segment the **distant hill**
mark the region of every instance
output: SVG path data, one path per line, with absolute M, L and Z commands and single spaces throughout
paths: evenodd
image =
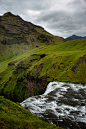
M 73 35 L 68 37 L 67 36 L 66 40 L 71 40 L 82 39 L 86 39 L 86 36 L 82 37 L 82 36 Z

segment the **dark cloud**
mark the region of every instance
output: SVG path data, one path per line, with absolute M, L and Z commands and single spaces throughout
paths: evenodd
M 73 1 L 68 3 L 66 7 L 68 8 L 64 10 L 62 10 L 52 11 L 44 14 L 40 14 L 40 17 L 36 20 L 39 21 L 41 23 L 49 23 L 47 24 L 46 24 L 46 28 L 50 30 L 53 34 L 66 37 L 67 36 L 74 34 L 75 34 L 79 35 L 78 34 L 83 36 L 86 35 L 86 30 L 82 28 L 86 28 L 86 14 L 85 16 L 86 12 L 86 5 L 84 5 L 83 1 L 79 0 L 75 0 Z
M 1 15 L 9 11 L 17 15 L 19 15 L 25 20 L 30 21 L 35 24 L 43 26 L 46 30 L 55 35 L 62 36 L 60 37 L 65 37 L 69 36 L 73 34 L 84 36 L 86 35 L 86 0 L 57 0 L 41 0 L 37 1 L 33 0 L 0 0 L 0 10 L 1 8 L 0 15 Z

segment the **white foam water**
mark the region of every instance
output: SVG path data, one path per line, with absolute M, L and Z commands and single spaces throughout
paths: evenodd
M 86 125 L 86 85 L 78 84 L 69 83 L 61 82 L 50 82 L 47 87 L 45 93 L 42 95 L 30 97 L 22 102 L 21 105 L 22 106 L 30 111 L 35 115 L 39 117 L 44 120 L 54 124 L 57 125 L 64 127 L 67 129 L 85 129 Z

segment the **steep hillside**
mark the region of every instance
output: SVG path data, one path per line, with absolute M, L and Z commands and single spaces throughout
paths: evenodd
M 50 45 L 46 46 L 46 45 L 34 49 L 17 57 L 18 58 L 13 58 L 9 60 L 5 61 L 1 63 L 0 83 L 0 94 L 14 101 L 18 101 L 20 102 L 30 96 L 37 95 L 44 93 L 45 90 L 47 85 L 49 82 L 54 80 L 58 81 L 62 81 L 78 83 L 86 83 L 86 70 L 85 72 L 86 66 L 86 41 L 85 39 L 83 40 L 67 41 L 67 42 L 57 45 Z
M 42 27 L 38 26 L 35 25 L 29 22 L 24 21 L 21 17 L 14 15 L 11 13 L 9 12 L 7 13 L 2 16 L 0 16 L 0 61 L 8 59 L 18 55 L 23 54 L 23 53 L 28 51 L 29 50 L 33 49 L 33 48 L 41 46 L 45 44 L 47 45 L 52 44 L 57 44 L 61 43 L 65 41 L 66 40 L 60 37 L 54 36 L 45 31 Z
M 21 107 L 20 105 L 13 102 L 4 98 L 3 96 L 0 96 L 0 115 L 1 113 L 0 118 L 0 129 L 63 129 L 59 127 L 57 127 L 54 125 L 49 124 L 49 123 L 44 122 L 35 116 L 33 115 L 27 110 Z

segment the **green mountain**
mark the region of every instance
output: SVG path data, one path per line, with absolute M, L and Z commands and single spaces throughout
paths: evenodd
M 60 42 L 58 41 L 63 42 L 66 40 L 60 37 L 54 36 L 45 31 L 42 27 L 34 25 L 32 23 L 24 21 L 21 17 L 13 15 L 13 14 L 9 12 L 0 17 L 0 61 L 8 59 L 18 55 L 23 54 L 23 53 L 28 51 L 29 50 L 33 49 L 33 48 L 41 46 L 45 44 L 47 45 L 52 44 L 57 44 Z
M 42 94 L 45 90 L 47 85 L 50 81 L 61 81 L 79 83 L 86 83 L 86 39 L 75 40 L 71 41 L 67 41 L 64 39 L 60 37 L 54 36 L 45 31 L 42 27 L 37 26 L 25 21 L 18 16 L 16 16 L 10 13 L 7 13 L 0 17 L 0 95 L 5 97 L 6 98 L 10 99 L 9 104 L 11 100 L 15 102 L 20 102 L 31 96 L 36 95 Z M 1 118 L 4 123 L 5 119 L 1 117 Z M 4 100 L 4 104 L 9 100 Z M 9 112 L 8 114 L 5 114 L 8 119 L 9 115 L 8 117 Z M 9 106 L 7 106 L 6 109 L 9 110 Z M 11 122 L 9 117 L 8 121 Z M 16 118 L 19 119 L 18 122 L 20 118 Z M 13 120 L 13 115 L 12 118 Z M 22 116 L 21 117 L 23 120 Z

